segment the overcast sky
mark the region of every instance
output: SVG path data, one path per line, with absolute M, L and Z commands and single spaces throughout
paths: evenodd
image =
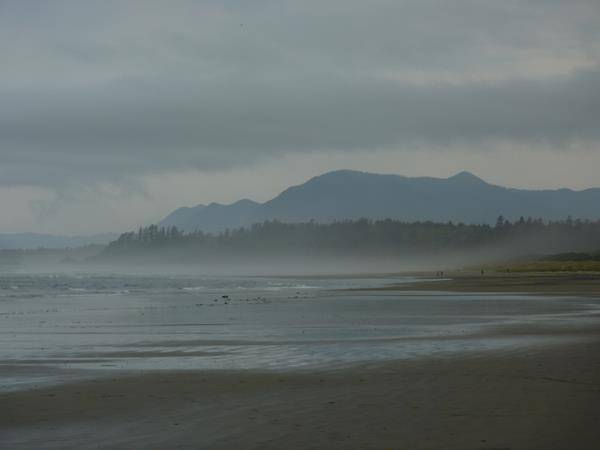
M 158 220 L 176 207 L 214 201 L 229 202 L 245 197 L 261 201 L 326 170 L 349 168 L 407 175 L 447 176 L 466 169 L 495 184 L 529 188 L 568 187 L 580 189 L 600 184 L 600 1 L 383 0 L 324 0 L 72 1 L 0 0 L 0 232 L 27 231 L 79 234 L 125 230 Z

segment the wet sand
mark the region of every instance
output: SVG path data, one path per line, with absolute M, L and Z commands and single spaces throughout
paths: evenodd
M 144 449 L 208 448 L 213 449 L 251 448 L 282 449 L 310 448 L 431 449 L 597 449 L 600 442 L 600 344 L 597 338 L 599 330 L 589 330 L 589 338 L 575 344 L 455 357 L 423 359 L 311 373 L 209 372 L 160 372 L 124 376 L 1 394 L 0 447 L 10 449 L 101 448 Z

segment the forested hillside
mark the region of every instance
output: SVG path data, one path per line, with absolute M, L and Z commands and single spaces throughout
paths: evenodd
M 588 251 L 600 248 L 600 221 L 590 221 L 567 219 L 560 221 L 546 221 L 530 218 L 511 222 L 499 217 L 495 226 L 457 223 L 409 222 L 388 219 L 375 221 L 364 219 L 323 224 L 312 222 L 288 224 L 276 221 L 268 221 L 215 234 L 204 233 L 200 231 L 185 233 L 174 227 L 159 227 L 154 225 L 124 234 L 106 248 L 103 257 L 117 256 L 158 255 L 197 260 L 232 257 L 283 256 L 386 256 L 431 255 L 447 252 L 466 252 L 488 248 L 504 248 L 507 253 L 518 254 L 536 253 L 543 254 L 570 251 Z

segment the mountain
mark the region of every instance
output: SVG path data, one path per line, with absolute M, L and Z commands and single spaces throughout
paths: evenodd
M 0 233 L 0 249 L 34 249 L 42 247 L 50 249 L 73 248 L 92 244 L 105 245 L 118 237 L 118 234 L 110 233 L 86 236 L 66 236 L 46 234 L 28 233 Z
M 524 216 L 540 217 L 546 219 L 564 219 L 569 215 L 580 218 L 600 219 L 600 188 L 575 191 L 569 189 L 547 190 L 530 190 L 506 188 L 488 183 L 469 172 L 461 172 L 446 179 L 427 177 L 410 177 L 345 170 L 338 170 L 315 177 L 303 184 L 290 187 L 271 200 L 264 203 L 242 200 L 229 205 L 216 204 L 178 209 L 165 218 L 159 225 L 166 226 L 174 225 L 186 231 L 201 230 L 208 232 L 216 232 L 267 220 L 275 219 L 286 222 L 303 222 L 312 220 L 324 222 L 365 217 L 373 219 L 391 218 L 409 221 L 422 221 L 429 220 L 439 222 L 494 223 L 499 215 L 511 220 Z
M 249 224 L 254 222 L 256 212 L 261 204 L 247 199 L 243 199 L 229 205 L 225 205 L 217 203 L 212 203 L 208 205 L 199 205 L 195 207 L 183 207 L 176 210 L 160 222 L 160 226 L 175 226 L 180 229 L 188 231 L 192 231 L 198 229 L 206 231 L 219 231 L 228 228 L 234 228 Z
M 200 220 L 201 211 L 207 207 L 204 205 L 200 204 L 194 207 L 180 207 L 171 213 L 161 221 L 161 225 L 166 227 L 175 226 L 182 229 L 190 229 L 194 227 L 194 224 Z

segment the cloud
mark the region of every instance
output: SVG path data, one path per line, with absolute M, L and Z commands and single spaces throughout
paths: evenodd
M 600 136 L 600 32 L 597 26 L 600 9 L 595 1 L 560 2 L 556 1 L 507 2 L 354 0 L 252 1 L 167 2 L 53 2 L 40 8 L 32 2 L 3 2 L 0 23 L 0 52 L 6 68 L 0 76 L 0 184 L 57 187 L 70 183 L 98 183 L 187 169 L 205 171 L 244 167 L 274 156 L 334 151 L 402 150 L 419 147 L 436 148 L 449 153 L 458 146 L 489 148 L 488 142 L 508 142 L 564 151 L 574 144 L 596 145 Z
M 244 165 L 268 156 L 288 152 L 331 150 L 364 150 L 421 144 L 467 143 L 490 140 L 541 141 L 550 146 L 564 146 L 574 140 L 596 141 L 599 137 L 600 97 L 600 70 L 579 71 L 570 77 L 542 81 L 518 80 L 490 83 L 411 85 L 401 82 L 363 78 L 302 80 L 277 82 L 238 80 L 234 83 L 216 81 L 199 86 L 184 82 L 166 83 L 116 84 L 97 90 L 51 92 L 28 98 L 9 94 L 4 97 L 0 134 L 3 165 L 0 170 L 2 183 L 53 184 L 68 177 L 103 178 L 188 167 L 206 170 Z

